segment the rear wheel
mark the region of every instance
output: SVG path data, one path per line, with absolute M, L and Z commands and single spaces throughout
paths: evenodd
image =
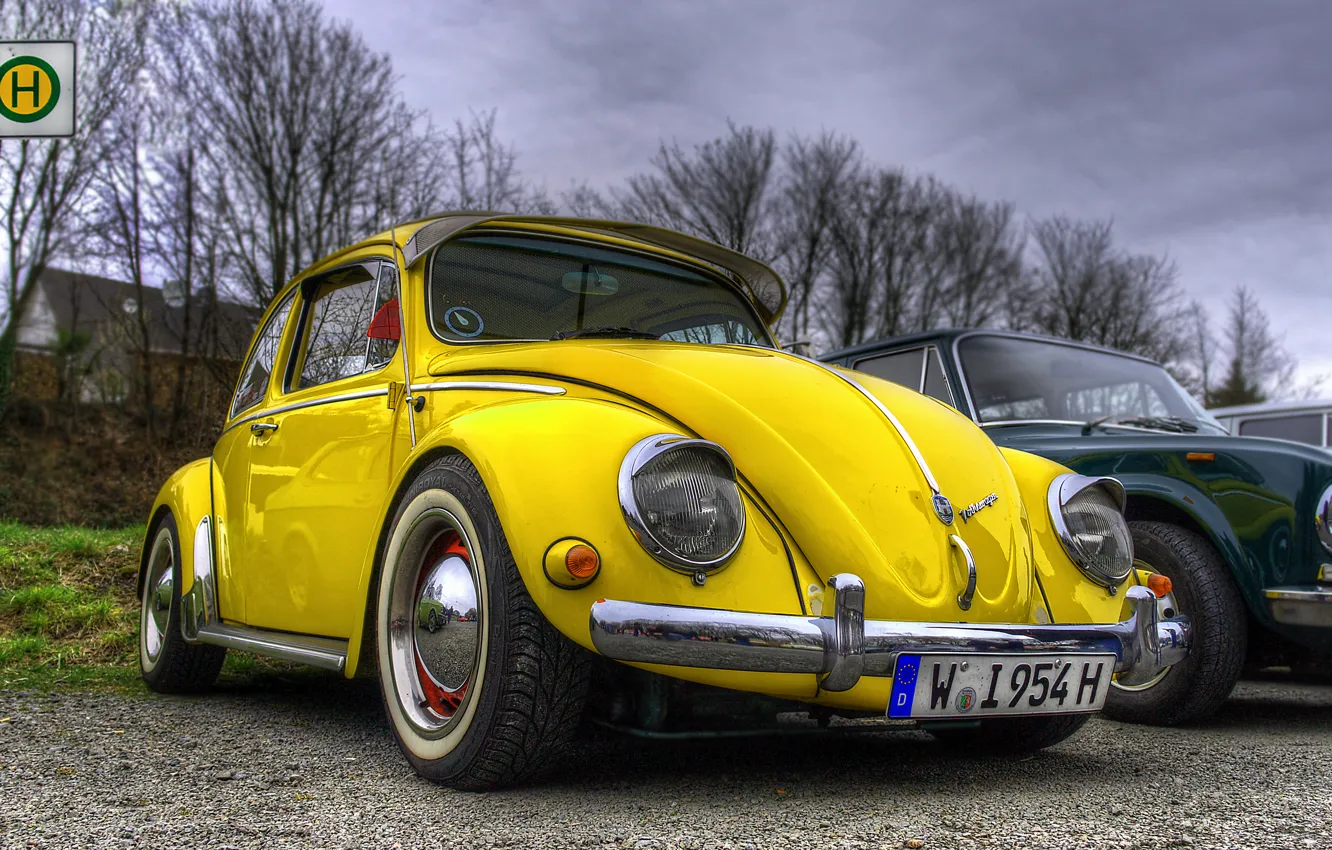
M 1214 548 L 1196 532 L 1166 523 L 1151 521 L 1130 522 L 1138 565 L 1171 578 L 1173 596 L 1181 613 L 1191 616 L 1194 642 L 1186 659 L 1155 679 L 1136 686 L 1113 685 L 1106 701 L 1105 714 L 1115 720 L 1156 725 L 1169 725 L 1200 721 L 1212 715 L 1230 694 L 1242 671 L 1247 640 L 1247 618 L 1244 604 L 1226 566 Z
M 1038 751 L 1062 742 L 1077 732 L 1088 721 L 1089 714 L 1019 717 L 997 717 L 980 721 L 978 725 L 957 728 L 941 727 L 929 728 L 929 732 L 942 743 L 978 754 L 1018 754 Z
M 395 736 L 407 758 L 420 775 L 460 789 L 483 790 L 527 780 L 549 767 L 566 746 L 581 719 L 590 666 L 589 654 L 554 630 L 527 593 L 489 497 L 474 466 L 460 455 L 449 455 L 424 468 L 404 495 L 392 525 L 378 584 L 376 634 L 380 685 Z M 433 618 L 420 616 L 425 606 L 442 608 Z
M 223 647 L 186 644 L 181 631 L 180 562 L 180 545 L 176 522 L 170 514 L 165 514 L 149 538 L 149 550 L 142 583 L 139 641 L 141 674 L 145 682 L 152 690 L 163 693 L 191 693 L 206 689 L 217 679 L 227 652 Z

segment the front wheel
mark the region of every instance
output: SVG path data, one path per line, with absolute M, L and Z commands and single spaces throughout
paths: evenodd
M 1247 616 L 1244 604 L 1224 562 L 1208 542 L 1193 531 L 1163 522 L 1135 521 L 1130 523 L 1136 559 L 1140 566 L 1170 577 L 1178 612 L 1191 616 L 1194 642 L 1187 658 L 1148 682 L 1132 686 L 1113 683 L 1105 707 L 1105 714 L 1115 720 L 1154 725 L 1170 725 L 1201 721 L 1212 715 L 1230 694 L 1242 673 L 1247 639 Z
M 148 687 L 160 693 L 191 693 L 206 689 L 217 679 L 227 651 L 223 647 L 187 644 L 181 632 L 180 545 L 176 521 L 167 513 L 156 525 L 149 539 L 149 549 L 142 581 L 139 650 L 141 674 Z
M 1021 754 L 1039 751 L 1068 739 L 1086 723 L 1090 715 L 1084 714 L 989 718 L 964 727 L 938 726 L 927 730 L 941 743 L 976 754 Z
M 494 507 L 474 466 L 462 456 L 450 454 L 422 470 L 402 498 L 391 529 L 378 584 L 376 629 L 379 681 L 396 740 L 414 769 L 425 777 L 464 790 L 486 790 L 530 779 L 549 767 L 566 746 L 581 719 L 590 668 L 589 655 L 551 627 L 528 594 L 500 526 Z M 442 611 L 419 616 L 425 605 L 442 605 Z

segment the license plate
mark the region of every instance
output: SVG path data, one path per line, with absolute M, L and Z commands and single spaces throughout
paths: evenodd
M 887 716 L 894 718 L 945 717 L 1073 713 L 1097 711 L 1104 705 L 1116 661 L 1114 654 L 989 655 L 988 654 L 903 654 L 898 657 Z

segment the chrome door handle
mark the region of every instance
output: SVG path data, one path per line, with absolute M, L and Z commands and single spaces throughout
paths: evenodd
M 254 434 L 259 434 L 267 432 L 274 432 L 279 428 L 278 424 L 270 422 L 256 422 L 251 424 L 250 429 Z
M 955 534 L 949 537 L 950 543 L 958 549 L 962 554 L 968 570 L 968 583 L 963 592 L 958 595 L 957 602 L 962 611 L 966 611 L 971 607 L 977 583 L 977 568 L 971 550 L 959 536 Z

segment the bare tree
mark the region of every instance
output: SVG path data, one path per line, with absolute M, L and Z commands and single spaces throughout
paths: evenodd
M 1026 294 L 1032 300 L 1015 306 L 1017 311 L 1008 318 L 1012 326 L 1076 340 L 1086 341 L 1148 356 L 1166 363 L 1173 363 L 1187 347 L 1184 327 L 1189 307 L 1183 303 L 1176 265 L 1166 257 L 1131 255 L 1113 247 L 1111 221 L 1077 221 L 1061 216 L 1031 223 L 1030 229 L 1034 250 L 1031 285 Z
M 108 124 L 107 131 L 111 144 L 99 162 L 91 184 L 90 227 L 104 258 L 119 277 L 133 285 L 135 293 L 131 311 L 118 310 L 116 305 L 104 305 L 110 315 L 125 323 L 124 336 L 129 341 L 136 388 L 149 438 L 153 436 L 156 423 L 152 321 L 145 292 L 149 244 L 145 214 L 147 186 L 145 140 L 148 122 L 147 109 L 142 90 L 131 88 L 121 106 Z
M 939 319 L 954 327 L 970 327 L 986 325 L 1001 317 L 1002 295 L 1017 285 L 1022 275 L 1023 236 L 1014 224 L 1012 204 L 1005 202 L 992 203 L 950 192 L 946 196 L 945 212 L 938 224 L 937 252 L 949 269 L 949 278 L 939 310 Z M 928 325 L 933 326 L 936 317 L 930 314 Z
M 383 152 L 398 104 L 389 57 L 372 52 L 349 24 L 330 21 L 312 0 L 280 0 L 271 4 L 248 0 L 221 0 L 199 6 L 185 31 L 195 71 L 188 89 L 203 131 L 215 143 L 208 152 L 224 181 L 218 201 L 235 246 L 233 258 L 245 289 L 256 304 L 264 304 L 291 275 L 335 246 L 354 240 L 374 199 L 365 173 Z
M 775 262 L 789 289 L 789 300 L 782 324 L 794 341 L 811 331 L 811 299 L 819 282 L 827 272 L 833 248 L 830 231 L 849 182 L 856 180 L 862 168 L 859 145 L 846 137 L 826 132 L 815 138 L 792 137 L 783 150 L 781 160 L 784 170 L 780 183 L 780 191 L 773 206 L 774 230 L 779 251 Z
M 75 39 L 80 45 L 77 109 L 74 135 L 66 139 L 6 139 L 0 145 L 0 251 L 6 258 L 2 328 L 0 332 L 0 414 L 6 408 L 13 379 L 13 365 L 19 325 L 43 271 L 62 250 L 74 229 L 74 216 L 108 140 L 103 130 L 141 68 L 146 11 L 136 4 L 107 5 L 80 0 L 12 0 L 0 6 L 0 31 L 5 39 Z
M 728 120 L 728 133 L 685 152 L 676 142 L 662 143 L 651 161 L 654 171 L 629 177 L 627 189 L 613 189 L 607 207 L 614 217 L 664 226 L 691 233 L 762 260 L 771 259 L 775 252 L 772 236 L 770 210 L 775 185 L 776 144 L 773 130 L 736 125 Z

